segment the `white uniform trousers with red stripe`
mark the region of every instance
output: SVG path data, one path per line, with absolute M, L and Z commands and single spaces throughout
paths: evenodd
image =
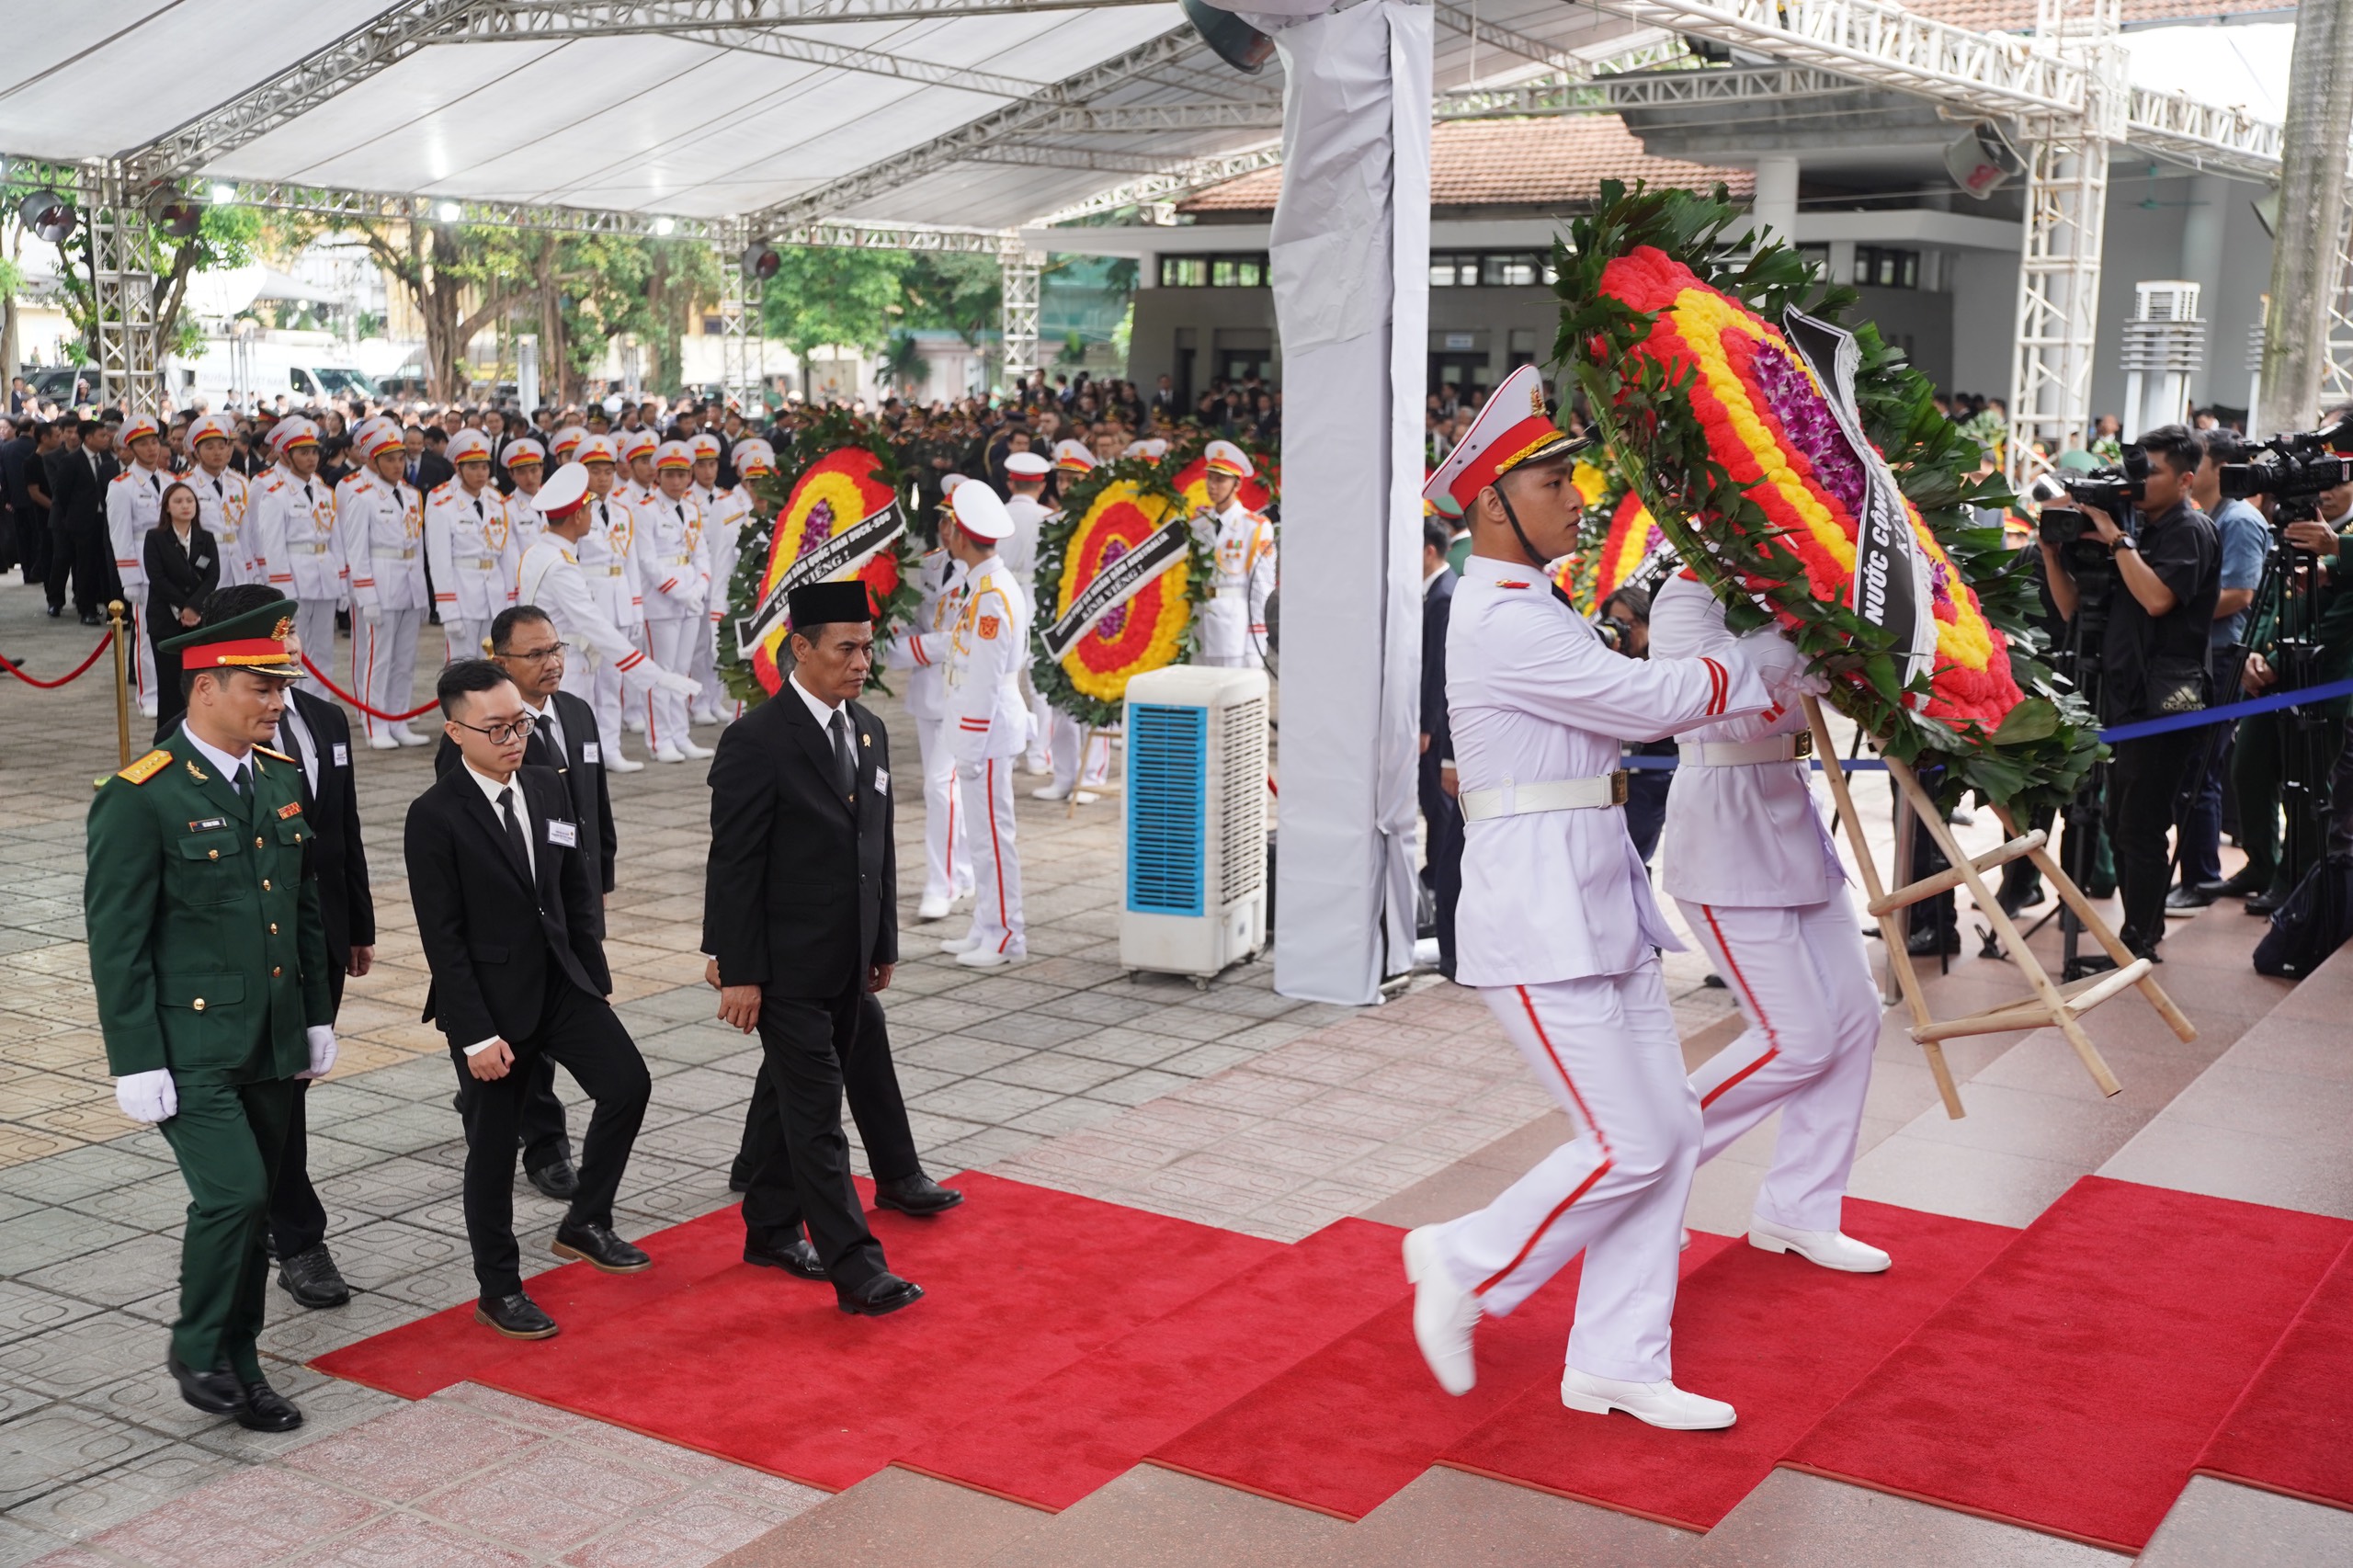
M 1685 1076 L 1677 1030 L 1654 956 L 1631 973 L 1481 989 L 1481 995 L 1578 1132 L 1482 1210 L 1436 1227 L 1438 1252 L 1459 1287 L 1478 1296 L 1487 1314 L 1505 1316 L 1582 1251 L 1586 1255 L 1565 1364 L 1587 1374 L 1633 1382 L 1671 1378 L 1671 1318 L 1677 1285 L 1680 1227 L 1701 1138 L 1699 1097 Z
M 691 741 L 688 697 L 656 685 L 644 697 L 648 749 L 678 748 Z M 651 658 L 666 671 L 686 673 L 691 661 L 694 635 L 708 624 L 699 617 L 649 618 L 644 626 Z
M 949 900 L 973 892 L 973 870 L 965 821 L 960 811 L 957 768 L 947 741 L 949 721 L 943 718 L 918 718 L 915 722 L 925 806 L 925 900 Z
M 588 690 L 580 693 L 589 703 L 597 723 L 603 757 L 609 759 L 625 756 L 621 750 L 623 681 L 617 666 L 610 661 L 596 654 L 595 669 L 589 673 Z M 572 665 L 582 662 L 582 658 L 567 658 L 567 679 Z
M 685 672 L 700 685 L 701 691 L 692 703 L 692 716 L 699 722 L 726 722 L 739 711 L 740 705 L 725 689 L 716 671 L 717 621 L 706 619 Z
M 1015 757 L 997 757 L 957 765 L 959 809 L 970 852 L 975 895 L 971 932 L 983 949 L 1015 956 L 1026 955 L 1026 930 L 1015 835 L 1013 784 Z
M 295 600 L 295 622 L 303 657 L 323 671 L 333 673 L 337 601 L 330 598 L 301 598 Z M 324 701 L 335 700 L 318 677 L 306 673 L 299 684 Z
M 1074 788 L 1090 788 L 1108 783 L 1112 746 L 1111 733 L 1100 729 L 1093 731 L 1082 773 L 1079 753 L 1086 733 L 1075 720 L 1056 710 L 1051 710 L 1051 756 L 1052 782 L 1056 790 L 1066 794 Z
M 148 621 L 150 587 L 143 583 L 124 585 L 123 597 L 125 605 L 124 636 L 130 640 L 124 665 L 126 684 L 133 708 L 152 718 L 160 703 Z M 165 641 L 187 629 L 176 626 L 165 634 Z
M 352 692 L 366 705 L 383 713 L 401 714 L 413 708 L 418 635 L 425 610 L 418 608 L 380 609 L 373 620 L 355 608 L 352 618 Z M 384 720 L 362 711 L 368 737 L 391 736 L 406 722 Z
M 1842 884 L 1824 903 L 1794 907 L 1738 907 L 1678 901 L 1688 923 L 1733 991 L 1749 1025 L 1745 1033 L 1693 1073 L 1690 1082 L 1700 1099 L 1705 1124 L 1699 1159 L 1711 1159 L 1778 1108 L 1781 1115 L 1772 1162 L 1755 1205 L 1756 1215 L 1780 1225 L 1805 1231 L 1836 1232 L 1868 1090 L 1882 1011 L 1856 915 Z

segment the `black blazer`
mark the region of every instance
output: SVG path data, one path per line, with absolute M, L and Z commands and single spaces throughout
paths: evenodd
M 887 731 L 873 713 L 854 701 L 847 706 L 858 750 L 855 804 L 844 799 L 836 787 L 832 743 L 798 695 L 789 689 L 753 709 L 722 732 L 710 770 L 712 834 L 707 870 L 703 950 L 717 958 L 722 984 L 760 984 L 788 998 L 830 998 L 863 983 L 869 966 L 897 962 L 896 871 L 891 791 L 921 784 L 890 778 Z
M 529 809 L 536 873 L 530 876 L 514 856 L 502 822 L 470 774 L 459 767 L 440 778 L 411 804 L 404 839 L 408 885 L 432 982 L 422 1017 L 438 1023 L 453 1047 L 461 1048 L 498 1036 L 513 1044 L 534 1034 L 541 1019 L 551 963 L 582 991 L 601 999 L 612 989 L 608 970 L 594 926 L 596 898 L 580 848 L 561 844 L 551 824 L 573 824 L 563 783 L 551 769 L 525 765 L 515 776 Z
M 564 735 L 566 756 L 555 756 L 547 732 L 537 728 L 526 745 L 525 765 L 549 767 L 563 777 L 580 828 L 580 847 L 589 860 L 591 886 L 605 895 L 614 892 L 617 841 L 595 713 L 585 700 L 560 690 L 551 699 Z M 433 756 L 437 778 L 460 767 L 462 755 L 445 733 Z M 601 905 L 595 931 L 600 937 L 604 933 Z M 592 761 L 585 756 L 590 746 L 598 746 L 598 756 Z
M 331 958 L 338 971 L 346 968 L 353 947 L 375 945 L 376 923 L 361 826 L 358 812 L 348 719 L 342 708 L 296 687 L 290 688 L 290 700 L 318 750 L 319 782 L 315 792 L 306 787 L 304 813 L 314 829 L 311 862 L 319 885 L 321 909 Z M 279 751 L 294 755 L 292 737 L 281 731 Z
M 1425 756 L 1431 767 L 1451 756 L 1450 724 L 1447 703 L 1446 647 L 1456 574 L 1450 570 L 1441 572 L 1425 590 L 1422 633 L 1420 731 L 1431 738 Z
M 62 447 L 52 455 L 52 522 L 61 522 L 71 533 L 106 528 L 105 499 L 106 488 L 121 471 L 119 461 L 111 451 L 98 458 L 97 472 L 93 474 L 90 459 L 82 448 L 68 449 Z
M 151 528 L 143 542 L 142 558 L 150 586 L 149 622 L 152 635 L 159 642 L 176 637 L 186 629 L 179 624 L 178 614 L 183 608 L 201 608 L 203 599 L 219 586 L 221 568 L 217 541 L 200 524 L 192 527 L 187 547 L 183 548 L 174 529 L 162 524 Z

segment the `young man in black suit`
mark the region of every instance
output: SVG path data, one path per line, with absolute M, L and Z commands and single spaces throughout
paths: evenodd
M 74 601 L 84 625 L 99 625 L 103 606 L 119 591 L 105 516 L 105 493 L 121 468 L 111 451 L 111 429 L 97 420 L 60 421 L 67 438 L 51 456 L 52 553 L 46 588 L 49 604 L 63 607 L 70 576 Z
M 1461 890 L 1465 826 L 1456 797 L 1447 788 L 1453 752 L 1446 694 L 1446 646 L 1455 574 L 1448 561 L 1449 532 L 1441 522 L 1424 519 L 1424 598 L 1421 674 L 1421 728 L 1416 789 L 1427 832 L 1425 877 L 1434 899 L 1440 975 L 1450 981 L 1456 972 L 1455 920 Z
M 887 732 L 856 699 L 873 664 L 873 629 L 865 586 L 854 579 L 795 587 L 788 600 L 795 668 L 780 691 L 724 731 L 710 770 L 713 834 L 707 871 L 704 944 L 722 1019 L 747 1033 L 757 1028 L 765 1057 L 747 1142 L 756 1153 L 744 1204 L 747 1261 L 831 1279 L 844 1312 L 877 1316 L 914 1303 L 922 1288 L 890 1272 L 854 1192 L 841 1119 L 846 1069 L 859 1049 L 864 1002 L 888 987 L 898 956 L 895 860 Z
M 492 658 L 515 683 L 534 722 L 523 758 L 525 765 L 550 767 L 562 778 L 571 799 L 580 850 L 597 897 L 594 935 L 605 935 L 603 900 L 613 892 L 617 840 L 594 712 L 585 700 L 560 690 L 567 652 L 548 614 L 529 603 L 506 608 L 492 620 Z M 553 1092 L 554 1060 L 543 1054 L 534 1062 L 524 1087 L 518 1129 L 526 1176 L 545 1196 L 567 1202 L 577 1194 L 577 1179 L 562 1105 Z M 437 777 L 460 767 L 460 751 L 445 738 L 435 753 Z
M 471 659 L 448 665 L 438 683 L 447 736 L 461 752 L 461 766 L 442 776 L 411 805 L 404 839 L 409 884 L 432 983 L 424 1017 L 441 1025 L 462 1084 L 468 1146 L 463 1204 L 481 1294 L 475 1318 L 510 1338 L 548 1338 L 558 1326 L 523 1290 L 511 1213 L 519 1106 L 533 1060 L 545 1053 L 563 1064 L 594 1100 L 575 1194 L 552 1250 L 608 1272 L 639 1272 L 651 1265 L 647 1255 L 611 1231 L 613 1201 L 650 1096 L 650 1077 L 639 1051 L 605 999 L 611 983 L 597 931 L 597 897 L 580 846 L 580 826 L 563 780 L 551 769 L 523 764 L 532 717 L 514 684 L 494 663 Z

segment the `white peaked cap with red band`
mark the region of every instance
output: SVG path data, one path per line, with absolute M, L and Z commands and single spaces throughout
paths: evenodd
M 1006 471 L 1008 476 L 1025 481 L 1042 481 L 1051 472 L 1052 466 L 1046 458 L 1034 452 L 1024 451 L 1009 454 L 1005 460 Z
M 585 466 L 575 462 L 567 462 L 557 468 L 533 499 L 537 509 L 551 523 L 562 523 L 579 510 L 589 497 L 588 480 Z
M 529 438 L 522 438 L 510 443 L 506 449 L 505 458 L 506 466 L 510 469 L 529 464 L 540 464 L 544 462 L 546 453 L 539 442 Z
M 717 437 L 706 432 L 698 434 L 688 443 L 694 460 L 717 460 L 722 455 L 722 444 Z
M 1541 376 L 1532 364 L 1516 369 L 1492 394 L 1461 440 L 1427 482 L 1422 494 L 1449 516 L 1461 516 L 1481 491 L 1518 467 L 1579 449 L 1587 443 L 1559 429 L 1547 411 Z
M 489 462 L 493 455 L 491 444 L 485 434 L 470 428 L 461 430 L 449 440 L 445 453 L 446 459 L 454 465 L 472 461 Z
M 1255 466 L 1245 451 L 1233 441 L 1218 439 L 1209 442 L 1204 454 L 1208 472 L 1245 480 L 1255 475 Z
M 1015 530 L 1015 525 L 1004 504 L 986 484 L 968 482 L 958 485 L 949 495 L 949 504 L 958 526 L 975 537 L 994 540 L 1008 538 Z

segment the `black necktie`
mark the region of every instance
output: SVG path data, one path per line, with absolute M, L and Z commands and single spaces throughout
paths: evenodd
M 856 795 L 856 759 L 851 747 L 850 730 L 845 709 L 837 709 L 831 722 L 832 738 L 836 765 L 837 781 L 846 800 L 854 803 Z
M 529 880 L 531 869 L 525 835 L 515 810 L 512 786 L 500 790 L 498 801 L 502 812 L 506 835 L 517 867 Z

